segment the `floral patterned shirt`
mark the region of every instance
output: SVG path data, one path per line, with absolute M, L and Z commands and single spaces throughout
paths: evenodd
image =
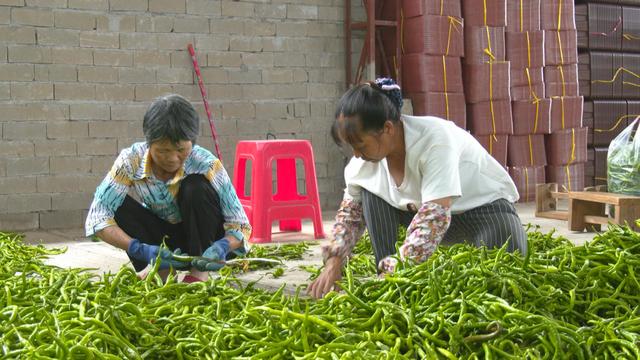
M 414 217 L 407 231 L 407 236 L 404 243 L 400 248 L 400 259 L 405 260 L 410 260 L 416 263 L 425 262 L 435 250 L 447 231 L 451 220 L 451 213 L 450 208 L 431 202 L 425 202 Z M 323 247 L 323 257 L 324 261 L 333 256 L 340 256 L 344 261 L 351 253 L 355 245 L 362 235 L 365 226 L 363 215 L 362 202 L 351 199 L 344 199 L 338 211 L 332 232 L 333 238 L 328 245 Z M 378 269 L 382 272 L 394 272 L 398 259 L 388 255 L 378 263 Z

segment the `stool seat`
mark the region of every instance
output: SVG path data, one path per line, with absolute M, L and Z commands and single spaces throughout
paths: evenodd
M 316 176 L 314 158 L 311 143 L 306 140 L 257 140 L 255 141 L 241 141 L 237 144 L 235 157 L 233 183 L 241 203 L 248 217 L 253 229 L 250 243 L 266 243 L 271 242 L 271 231 L 273 221 L 279 221 L 281 231 L 301 231 L 301 219 L 311 219 L 314 227 L 314 238 L 320 239 L 325 237 L 323 229 Z M 304 169 L 306 190 L 306 194 L 299 194 L 297 186 L 296 159 L 301 159 Z M 249 195 L 246 191 L 247 167 L 247 160 L 251 160 L 251 183 Z M 272 169 L 274 160 L 276 164 L 275 179 Z M 276 180 L 276 193 L 273 193 L 273 180 Z

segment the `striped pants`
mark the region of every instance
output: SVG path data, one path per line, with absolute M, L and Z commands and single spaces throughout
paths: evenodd
M 442 242 L 448 245 L 467 241 L 478 246 L 485 246 L 489 248 L 500 247 L 508 242 L 507 249 L 511 252 L 518 250 L 524 255 L 527 250 L 527 237 L 513 204 L 502 198 L 491 203 L 452 216 L 450 224 Z M 399 224 L 408 227 L 414 216 L 413 212 L 399 210 L 377 196 L 363 189 L 362 196 L 364 217 L 371 240 L 377 264 L 385 257 L 396 253 L 397 232 Z

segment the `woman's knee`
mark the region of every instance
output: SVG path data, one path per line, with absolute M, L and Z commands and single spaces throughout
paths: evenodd
M 211 184 L 204 175 L 198 174 L 192 174 L 187 176 L 182 180 L 180 185 L 179 196 L 184 199 L 184 198 L 195 199 L 201 199 L 208 192 L 215 192 Z

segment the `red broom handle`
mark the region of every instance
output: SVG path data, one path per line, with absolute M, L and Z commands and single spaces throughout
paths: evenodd
M 211 112 L 207 98 L 206 90 L 202 78 L 201 73 L 196 56 L 195 51 L 192 44 L 188 44 L 188 50 L 190 54 L 192 61 L 193 66 L 196 73 L 201 94 L 203 99 L 204 107 L 206 112 L 210 127 L 215 146 L 215 148 L 218 158 L 222 161 L 221 155 L 217 138 L 217 133 L 214 125 L 212 116 Z

